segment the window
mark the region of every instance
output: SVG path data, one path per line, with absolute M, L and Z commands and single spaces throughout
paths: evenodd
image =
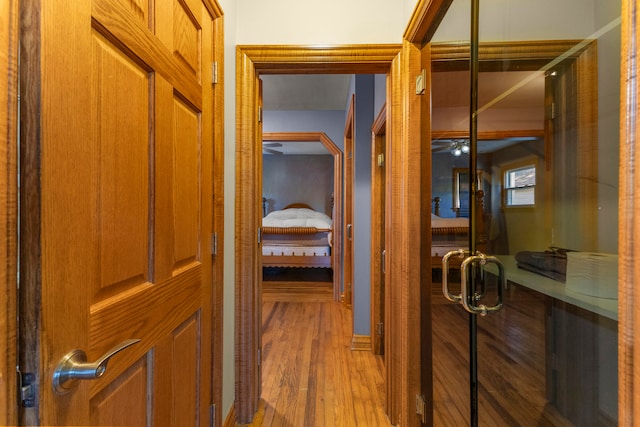
M 527 206 L 531 206 L 535 205 L 536 164 L 532 163 L 504 169 L 503 178 L 503 186 L 505 193 L 504 205 L 510 207 Z

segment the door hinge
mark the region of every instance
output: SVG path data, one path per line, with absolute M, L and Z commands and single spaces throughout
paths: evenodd
M 218 241 L 217 232 L 213 232 L 211 236 L 211 251 L 213 255 L 217 255 L 217 246 Z
M 377 166 L 380 167 L 384 167 L 384 153 L 383 155 L 382 153 L 377 155 Z
M 426 403 L 425 399 L 423 395 L 417 395 L 416 398 L 416 415 L 420 415 L 421 423 L 426 423 Z
M 18 369 L 18 374 L 19 386 L 18 395 L 20 399 L 20 406 L 26 408 L 35 407 L 36 391 L 36 381 L 34 373 L 27 372 L 23 373 Z
M 209 422 L 210 427 L 215 427 L 216 419 L 216 406 L 215 404 L 211 404 L 210 407 L 210 414 L 209 412 L 210 418 L 210 424 Z
M 261 364 L 261 349 L 258 349 L 257 354 L 257 365 L 260 366 Z
M 260 106 L 258 108 L 258 122 L 261 123 L 262 121 L 263 112 L 263 108 L 264 107 Z
M 212 84 L 217 84 L 218 82 L 218 63 L 217 61 L 212 63 Z
M 261 243 L 262 230 L 260 226 L 258 229 L 258 233 L 257 238 L 258 245 L 262 244 Z

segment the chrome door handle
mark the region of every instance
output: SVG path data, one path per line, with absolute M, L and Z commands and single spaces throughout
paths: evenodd
M 117 345 L 108 351 L 96 361 L 92 363 L 87 363 L 86 352 L 76 349 L 66 354 L 59 362 L 53 374 L 53 385 L 56 392 L 60 394 L 66 393 L 72 389 L 78 380 L 86 380 L 97 379 L 103 376 L 106 371 L 108 360 L 117 353 L 134 344 L 138 343 L 141 339 L 129 339 Z
M 457 250 L 451 251 L 444 255 L 442 259 L 442 288 L 443 294 L 448 301 L 455 302 L 461 302 L 462 294 L 455 295 L 451 293 L 448 288 L 448 282 L 449 260 L 451 257 L 456 256 L 463 258 L 467 252 L 461 248 Z
M 495 313 L 503 307 L 504 291 L 506 287 L 506 278 L 502 262 L 497 257 L 477 253 L 477 254 L 466 258 L 462 263 L 461 268 L 461 303 L 467 311 L 473 314 L 479 314 L 483 316 L 490 313 Z M 494 264 L 498 267 L 497 301 L 495 305 L 489 306 L 483 304 L 475 305 L 484 295 L 484 283 L 482 283 L 482 291 L 480 294 L 476 293 L 473 284 L 468 276 L 468 272 L 474 264 L 480 264 L 480 267 L 489 263 Z M 484 282 L 484 276 L 480 279 Z

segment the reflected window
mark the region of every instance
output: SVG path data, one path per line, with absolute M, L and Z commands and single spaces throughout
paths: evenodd
M 535 206 L 536 163 L 531 163 L 505 168 L 503 171 L 503 186 L 505 193 L 504 203 L 506 207 Z

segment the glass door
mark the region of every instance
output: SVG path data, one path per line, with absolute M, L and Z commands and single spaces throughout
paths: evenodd
M 617 274 L 620 47 L 620 3 L 573 0 L 558 2 L 525 0 L 508 2 L 454 0 L 433 39 L 432 192 L 439 200 L 439 217 L 459 216 L 454 204 L 468 207 L 465 244 L 441 230 L 433 232 L 433 243 L 457 241 L 443 258 L 441 277 L 435 274 L 432 297 L 433 333 L 434 425 L 439 426 L 461 425 L 502 426 L 617 426 Z M 446 194 L 446 182 L 450 182 L 451 194 Z

